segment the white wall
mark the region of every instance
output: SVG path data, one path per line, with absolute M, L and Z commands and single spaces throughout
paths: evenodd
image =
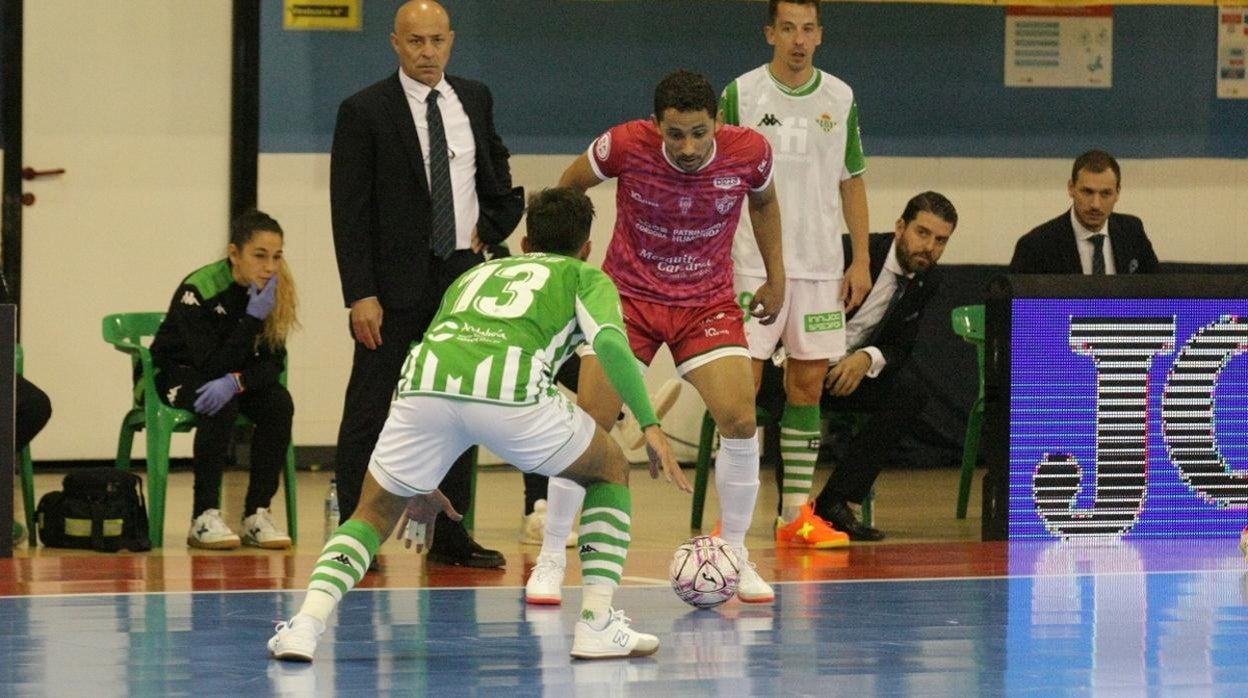
M 68 170 L 63 176 L 25 183 L 24 189 L 37 197 L 36 205 L 24 209 L 21 332 L 28 376 L 50 394 L 54 417 L 32 447 L 36 459 L 110 459 L 116 450 L 118 425 L 130 402 L 129 361 L 101 339 L 101 318 L 108 313 L 165 309 L 180 279 L 195 268 L 223 255 L 228 238 L 229 124 L 231 5 L 226 2 L 177 3 L 155 0 L 84 4 L 81 0 L 43 0 L 25 3 L 24 165 Z M 189 436 L 174 440 L 179 454 L 189 453 Z
M 291 388 L 297 400 L 295 442 L 302 445 L 332 445 L 335 441 L 343 394 L 350 368 L 351 348 L 334 259 L 329 217 L 327 155 L 268 154 L 260 158 L 260 205 L 280 220 L 287 231 L 287 252 L 300 286 L 304 330 L 291 340 Z M 952 263 L 1007 263 L 1017 237 L 1035 225 L 1058 215 L 1069 205 L 1065 185 L 1071 163 L 1066 160 L 1002 160 L 880 157 L 869 160 L 868 184 L 872 231 L 890 230 L 909 196 L 928 188 L 946 193 L 959 209 L 960 225 L 942 261 Z M 1142 216 L 1160 258 L 1165 261 L 1248 262 L 1243 233 L 1248 231 L 1248 211 L 1237 194 L 1248 186 L 1248 163 L 1224 160 L 1123 161 L 1124 186 L 1118 210 Z M 514 180 L 531 190 L 553 185 L 573 156 L 516 156 L 512 158 Z M 614 220 L 614 184 L 609 182 L 590 191 L 597 210 L 592 261 L 601 262 Z M 695 392 L 688 389 L 664 424 L 669 432 L 686 441 L 696 442 L 702 409 Z M 662 354 L 646 378 L 653 391 L 675 372 L 667 353 Z M 680 457 L 692 458 L 692 449 L 684 448 Z

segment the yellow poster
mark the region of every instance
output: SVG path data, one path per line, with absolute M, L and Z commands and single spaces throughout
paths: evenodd
M 360 31 L 362 27 L 362 0 L 284 0 L 283 27 L 287 31 L 318 30 Z

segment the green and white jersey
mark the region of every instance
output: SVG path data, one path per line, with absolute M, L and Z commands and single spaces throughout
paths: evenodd
M 488 261 L 465 272 L 446 291 L 439 310 L 420 343 L 413 346 L 403 368 L 398 390 L 400 396 L 429 395 L 512 405 L 527 405 L 556 390 L 552 377 L 578 344 L 592 340 L 603 329 L 611 326 L 624 333 L 618 290 L 603 272 L 569 256 L 533 253 Z
M 746 126 L 761 132 L 772 144 L 775 162 L 774 174 L 780 206 L 786 276 L 797 279 L 825 280 L 843 278 L 844 264 L 840 237 L 845 228 L 839 183 L 866 170 L 853 91 L 845 82 L 817 68 L 808 84 L 791 89 L 773 78 L 766 64 L 738 77 L 725 90 L 720 101 L 726 123 Z M 766 273 L 748 216 L 743 216 L 732 249 L 735 270 L 761 276 Z

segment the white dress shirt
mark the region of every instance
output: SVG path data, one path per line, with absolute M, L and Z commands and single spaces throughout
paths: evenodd
M 1090 231 L 1084 227 L 1076 215 L 1072 206 L 1070 213 L 1083 274 L 1088 275 L 1092 274 L 1092 263 L 1094 252 L 1094 244 L 1090 237 L 1099 234 L 1106 235 L 1102 241 L 1105 264 L 1105 274 L 1110 275 L 1116 274 L 1111 242 L 1108 233 L 1108 218 L 1100 231 Z
M 438 107 L 441 114 L 448 147 L 456 226 L 456 249 L 468 249 L 479 217 L 479 202 L 476 189 L 475 141 L 469 119 L 454 89 L 444 78 L 434 87 L 439 91 Z M 400 70 L 399 76 L 419 138 L 427 183 L 430 181 L 430 163 L 426 100 L 433 88 L 409 77 Z
M 881 351 L 876 346 L 861 346 L 869 341 L 877 326 L 883 319 L 898 283 L 898 277 L 903 276 L 912 279 L 915 274 L 903 272 L 896 256 L 896 240 L 894 239 L 885 259 L 883 268 L 859 310 L 846 324 L 846 345 L 849 349 L 847 355 L 859 350 L 865 351 L 871 358 L 871 366 L 866 375 L 871 378 L 877 377 L 886 365 L 886 361 Z

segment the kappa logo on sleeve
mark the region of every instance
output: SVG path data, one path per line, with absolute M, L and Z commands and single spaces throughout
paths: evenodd
M 193 292 L 188 290 L 184 292 L 181 298 L 181 304 L 192 306 L 199 306 L 200 304 L 196 296 Z

